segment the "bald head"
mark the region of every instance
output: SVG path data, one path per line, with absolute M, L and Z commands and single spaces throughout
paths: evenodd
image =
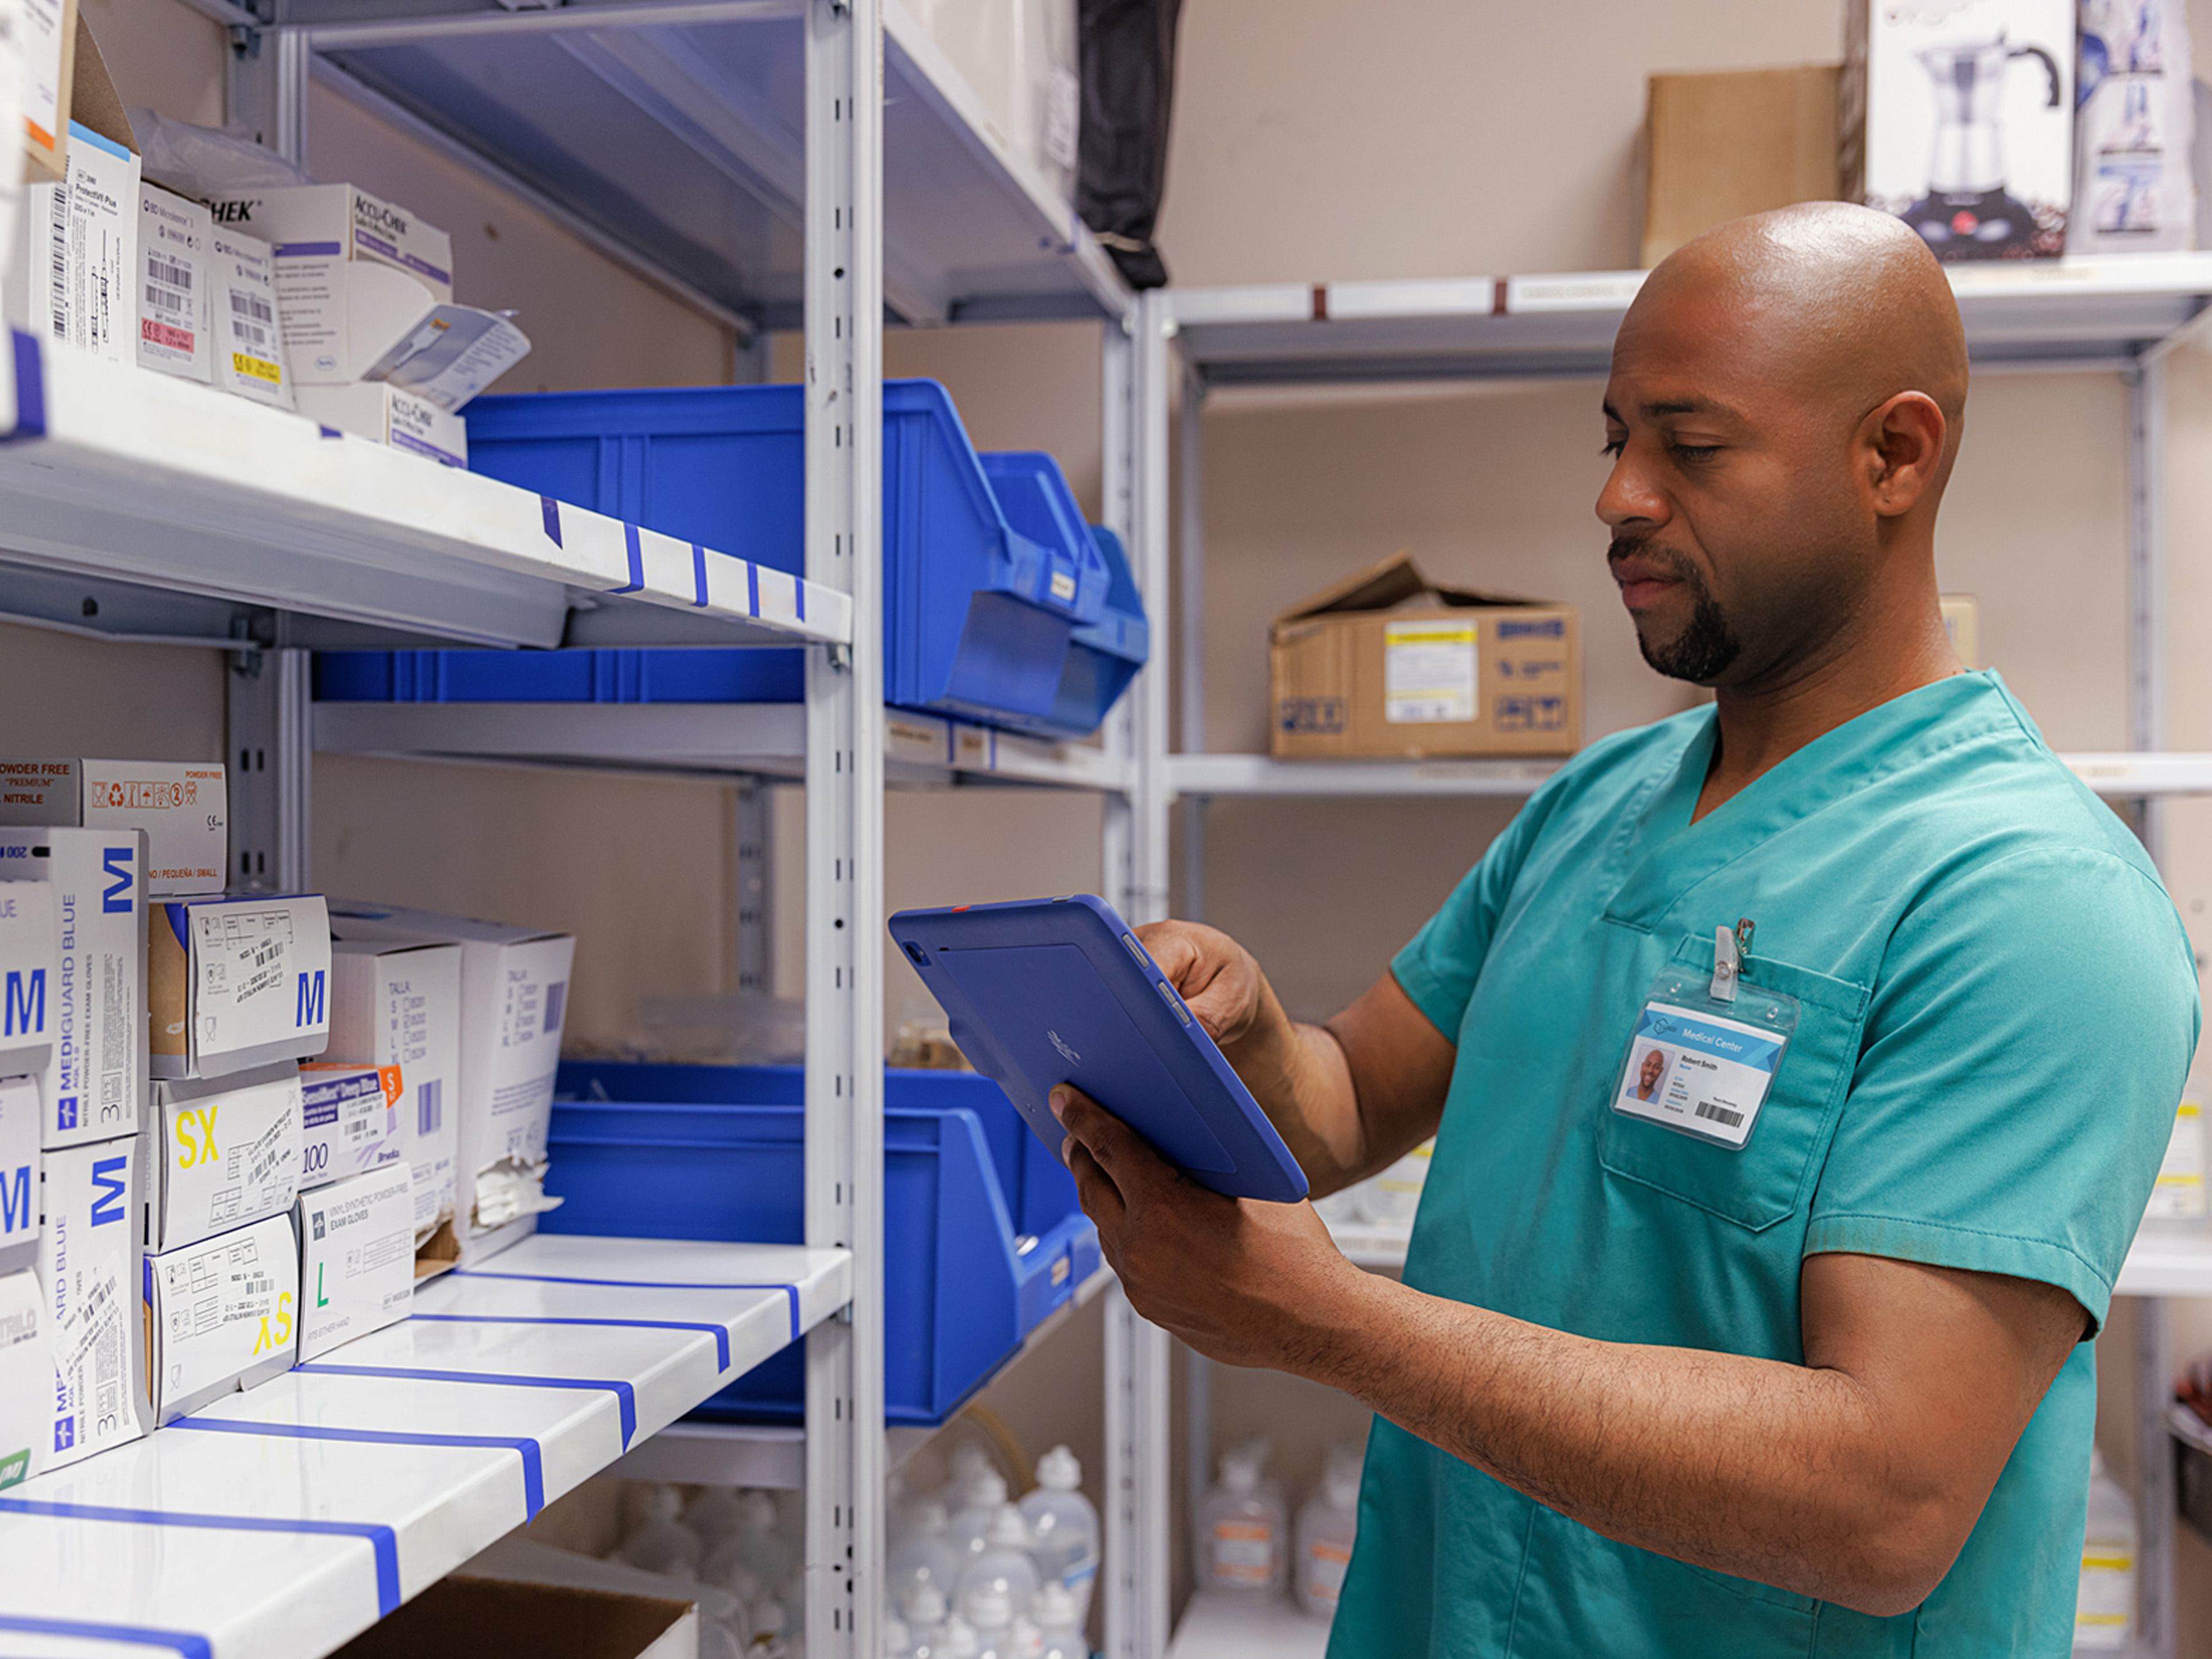
M 1649 276 L 1616 337 L 1605 413 L 1615 465 L 1598 508 L 1615 534 L 1611 558 L 1648 659 L 1664 672 L 1719 687 L 1778 684 L 1886 627 L 1917 635 L 1935 613 L 1934 523 L 1961 435 L 1969 374 L 1964 333 L 1948 279 L 1922 240 L 1898 219 L 1860 206 L 1820 202 L 1734 221 L 1686 243 Z

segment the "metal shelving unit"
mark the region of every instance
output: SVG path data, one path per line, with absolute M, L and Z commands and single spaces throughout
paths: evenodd
M 1202 456 L 1200 433 L 1207 393 L 1218 387 L 1604 377 L 1615 331 L 1644 273 L 1599 273 L 1172 290 L 1149 323 L 1180 356 L 1180 374 L 1143 408 L 1146 448 L 1165 457 L 1171 416 L 1179 404 L 1182 447 L 1177 609 L 1182 752 L 1164 758 L 1168 792 L 1183 800 L 1186 910 L 1203 912 L 1206 801 L 1231 795 L 1283 798 L 1526 797 L 1558 768 L 1551 763 L 1481 761 L 1302 763 L 1206 752 L 1204 727 Z M 2130 388 L 2130 751 L 2067 756 L 2068 764 L 2103 797 L 2137 803 L 2145 843 L 2160 854 L 2165 799 L 2212 793 L 2212 755 L 2165 753 L 2164 359 L 2202 325 L 2212 301 L 2212 252 L 1949 268 L 1978 372 L 2118 372 Z M 2170 1360 L 2161 1297 L 2212 1294 L 2212 1248 L 2146 1234 L 2130 1254 L 2119 1292 L 2139 1297 L 2137 1424 L 2147 1449 L 2163 1445 Z M 2144 1534 L 2140 1649 L 2165 1659 L 2172 1653 L 2172 1461 L 2146 1454 L 2139 1496 Z M 1405 1234 L 1399 1230 L 1340 1226 L 1337 1237 L 1354 1261 L 1385 1271 L 1403 1267 Z M 1202 1492 L 1210 1438 L 1210 1367 L 1192 1355 L 1188 1392 L 1194 1488 Z M 1194 1658 L 1231 1650 L 1196 1628 L 1178 1636 L 1177 1652 Z
M 802 582 L 171 382 L 19 350 L 0 356 L 0 431 L 20 400 L 21 447 L 0 450 L 0 614 L 55 628 L 234 649 L 230 747 L 266 760 L 234 780 L 234 841 L 254 877 L 308 886 L 308 779 L 314 751 L 807 781 L 807 1246 L 841 1262 L 839 1316 L 807 1327 L 807 1429 L 708 1437 L 728 1465 L 806 1488 L 809 1648 L 839 1659 L 879 1653 L 884 1474 L 913 1438 L 885 1435 L 883 1404 L 881 1103 L 883 788 L 1016 782 L 1103 793 L 1105 892 L 1135 921 L 1164 915 L 1167 886 L 1164 712 L 1155 675 L 1142 675 L 1095 744 L 1048 743 L 882 705 L 880 396 L 883 324 L 1088 318 L 1103 329 L 1105 522 L 1123 536 L 1154 612 L 1164 611 L 1166 453 L 1139 452 L 1139 411 L 1167 383 L 1163 337 L 1097 244 L 897 0 L 634 0 L 498 11 L 432 0 L 398 19 L 374 0 L 193 0 L 233 30 L 228 112 L 289 157 L 307 163 L 310 95 L 344 96 L 546 213 L 611 258 L 734 329 L 742 370 L 766 329 L 805 326 L 806 573 Z M 810 644 L 804 705 L 606 708 L 312 705 L 308 650 L 454 642 L 518 646 Z M 1168 1346 L 1106 1279 L 1084 1290 L 1107 1298 L 1107 1648 L 1118 1659 L 1158 1659 L 1167 1644 L 1167 1492 L 1151 1454 L 1167 1436 Z M 689 1425 L 667 1447 L 611 1445 L 596 1464 L 702 1450 Z M 439 1554 L 401 1580 L 408 1593 L 453 1564 Z

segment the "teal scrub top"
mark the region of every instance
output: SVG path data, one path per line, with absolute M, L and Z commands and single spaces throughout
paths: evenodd
M 1546 784 L 1392 965 L 1397 981 L 1458 1054 L 1404 1275 L 1419 1290 L 1597 1340 L 1726 1352 L 1801 1364 L 1800 1263 L 1811 1253 L 1857 1252 L 2059 1285 L 2099 1323 L 2160 1166 L 2198 1031 L 2198 987 L 2191 947 L 2154 869 L 2125 826 L 2060 763 L 1993 672 L 1923 686 L 1823 735 L 1693 824 L 1717 732 L 1711 707 L 1599 742 Z M 2063 1656 L 2069 1650 L 2094 1412 L 2094 1348 L 2084 1340 L 2033 1416 L 1954 1568 L 1916 1612 L 1881 1619 L 1609 1540 L 1378 1418 L 1370 1440 L 1354 1555 L 1333 1626 L 1330 1659 L 1765 1656 Z M 1747 1144 L 1737 1152 L 1613 1109 L 1632 1030 L 1656 975 L 1673 963 L 1710 972 L 1716 927 L 1756 922 L 1744 981 L 1797 999 L 1801 1019 Z

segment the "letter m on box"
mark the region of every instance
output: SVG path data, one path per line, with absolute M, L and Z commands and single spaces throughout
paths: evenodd
M 4 1007 L 0 1009 L 0 1036 L 27 1036 L 45 1030 L 46 969 L 38 968 L 27 972 L 11 969 L 5 975 Z
M 302 1029 L 323 1024 L 325 1020 L 324 1011 L 325 975 L 324 970 L 318 969 L 310 974 L 302 970 L 298 975 L 295 1027 Z

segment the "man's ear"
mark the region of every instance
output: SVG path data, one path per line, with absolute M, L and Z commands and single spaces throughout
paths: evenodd
M 1866 416 L 1856 437 L 1874 510 L 1881 517 L 1898 517 L 1908 513 L 1925 497 L 1941 477 L 1949 424 L 1940 406 L 1925 393 L 1905 391 L 1889 398 Z

